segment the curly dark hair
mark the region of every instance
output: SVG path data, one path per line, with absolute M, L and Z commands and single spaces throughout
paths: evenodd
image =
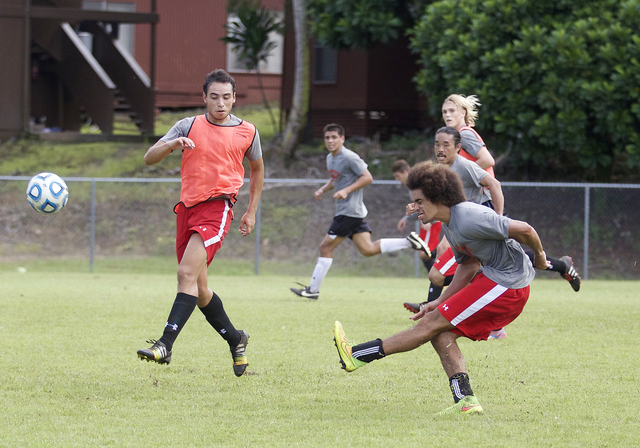
M 409 172 L 407 183 L 407 187 L 411 190 L 421 190 L 424 195 L 430 202 L 451 207 L 459 203 L 466 201 L 461 180 L 458 175 L 447 166 L 443 164 L 439 164 L 431 161 L 417 163 Z
M 205 81 L 203 85 L 203 91 L 207 95 L 209 86 L 213 83 L 228 83 L 232 85 L 234 95 L 236 92 L 236 84 L 234 78 L 228 73 L 222 69 L 216 69 L 209 73 L 205 77 Z

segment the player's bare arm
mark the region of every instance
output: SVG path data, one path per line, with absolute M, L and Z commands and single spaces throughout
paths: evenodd
M 255 226 L 255 217 L 263 187 L 264 181 L 264 167 L 263 158 L 260 158 L 254 161 L 249 161 L 250 173 L 250 186 L 249 184 L 250 194 L 249 203 L 247 211 L 243 216 L 240 222 L 239 230 L 243 236 L 249 235 Z
M 491 167 L 495 167 L 495 161 L 493 157 L 488 150 L 486 146 L 483 146 L 476 154 L 477 159 L 476 162 L 479 166 L 485 170 Z
M 504 209 L 504 197 L 501 186 L 500 182 L 489 174 L 484 177 L 480 183 L 483 186 L 488 187 L 491 194 L 492 201 L 494 206 L 496 213 L 502 216 Z
M 149 148 L 144 157 L 144 161 L 146 165 L 152 165 L 160 162 L 169 154 L 176 150 L 195 149 L 195 143 L 190 139 L 186 137 L 180 137 L 166 142 L 160 140 L 155 144 Z
M 360 189 L 372 183 L 373 179 L 371 174 L 368 169 L 366 169 L 355 182 L 341 190 L 334 193 L 333 197 L 337 199 L 344 199 L 352 192 Z
M 450 285 L 445 289 L 438 299 L 428 303 L 421 308 L 419 312 L 409 318 L 415 321 L 420 319 L 429 312 L 435 309 L 442 303 L 469 284 L 481 266 L 481 263 L 475 258 L 468 258 L 458 266 Z
M 327 183 L 318 189 L 314 192 L 314 197 L 316 200 L 320 200 L 322 196 L 325 192 L 330 191 L 334 189 L 334 184 L 333 179 L 330 179 Z
M 541 241 L 536 231 L 532 226 L 525 222 L 516 220 L 512 220 L 509 226 L 508 236 L 514 239 L 520 243 L 529 246 L 534 253 L 534 266 L 539 269 L 544 270 L 548 268 L 551 264 L 547 260 Z

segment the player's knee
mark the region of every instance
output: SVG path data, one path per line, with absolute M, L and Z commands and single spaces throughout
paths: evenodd
M 429 273 L 428 277 L 430 282 L 434 284 L 436 286 L 444 286 L 444 282 L 445 278 L 437 269 L 433 268 L 429 271 Z

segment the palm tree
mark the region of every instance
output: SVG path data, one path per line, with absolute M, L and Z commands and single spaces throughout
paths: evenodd
M 238 56 L 239 62 L 249 70 L 255 70 L 257 79 L 263 102 L 270 116 L 275 133 L 277 133 L 277 126 L 275 118 L 265 94 L 260 69 L 260 64 L 266 61 L 277 44 L 269 39 L 271 33 L 282 33 L 284 26 L 275 13 L 261 7 L 259 0 L 229 0 L 227 11 L 236 17 L 228 25 L 223 25 L 227 32 L 227 36 L 221 39 L 224 42 L 232 45 L 232 49 Z

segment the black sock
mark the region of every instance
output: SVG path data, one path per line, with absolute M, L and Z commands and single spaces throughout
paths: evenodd
M 163 333 L 163 335 L 159 341 L 165 344 L 168 351 L 171 351 L 174 343 L 178 335 L 188 320 L 196 306 L 197 302 L 197 297 L 183 293 L 178 293 L 173 305 Z
M 428 297 L 427 302 L 431 302 L 437 299 L 441 295 L 443 288 L 443 286 L 437 286 L 432 283 L 431 282 L 429 289 Z
M 357 359 L 364 362 L 368 363 L 374 360 L 380 359 L 385 357 L 381 339 L 377 339 L 365 343 L 356 345 L 352 347 L 352 356 Z
M 545 270 L 548 270 L 558 272 L 562 275 L 566 273 L 569 270 L 570 266 L 567 266 L 566 263 L 558 259 L 547 256 L 546 258 L 552 265 Z M 534 259 L 535 257 L 533 251 L 528 249 L 524 251 L 531 261 L 532 264 L 534 264 Z
M 464 396 L 473 395 L 473 392 L 471 388 L 470 383 L 469 376 L 465 373 L 460 372 L 455 374 L 449 378 L 450 388 L 452 392 L 455 403 L 459 402 Z
M 433 258 L 430 258 L 426 259 L 422 259 L 423 264 L 428 272 L 429 271 L 430 271 L 435 261 Z
M 445 277 L 444 281 L 443 286 L 449 286 L 451 284 L 453 277 L 453 275 Z
M 212 327 L 228 342 L 230 346 L 235 346 L 239 344 L 241 339 L 241 335 L 235 328 L 228 317 L 224 309 L 221 299 L 214 292 L 209 304 L 200 309 Z

